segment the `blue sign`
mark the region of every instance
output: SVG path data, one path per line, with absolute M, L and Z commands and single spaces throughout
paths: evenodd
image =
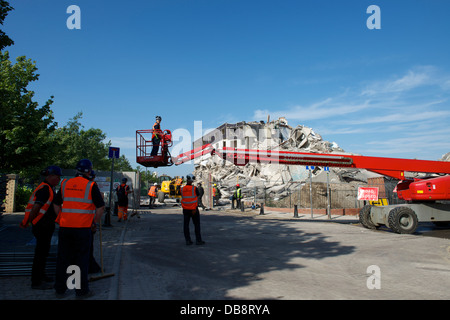
M 329 171 L 329 167 L 324 167 L 324 171 Z
M 306 170 L 314 170 L 315 168 L 315 166 L 306 166 Z
M 109 147 L 109 157 L 110 159 L 114 158 L 118 159 L 120 155 L 120 148 L 116 147 Z

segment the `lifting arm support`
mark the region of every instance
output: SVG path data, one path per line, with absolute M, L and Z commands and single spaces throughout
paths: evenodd
M 309 165 L 333 167 L 342 167 L 364 169 L 404 181 L 404 171 L 415 172 L 446 174 L 450 174 L 450 162 L 393 158 L 361 156 L 357 155 L 341 154 L 330 154 L 308 153 L 285 151 L 262 150 L 250 149 L 238 149 L 226 147 L 222 149 L 215 150 L 210 143 L 182 154 L 175 158 L 175 164 L 179 165 L 186 162 L 207 154 L 216 154 L 223 159 L 227 160 L 237 165 L 243 166 L 250 162 L 257 163 L 273 163 L 291 165 Z

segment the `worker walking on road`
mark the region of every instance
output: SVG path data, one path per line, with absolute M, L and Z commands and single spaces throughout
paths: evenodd
M 150 187 L 148 194 L 150 199 L 149 200 L 149 208 L 152 208 L 154 204 L 157 197 L 157 183 L 154 183 L 154 185 Z
M 128 204 L 128 195 L 130 191 L 130 187 L 126 184 L 127 182 L 127 178 L 123 178 L 122 181 L 121 185 L 120 185 L 115 189 L 118 199 L 118 222 L 122 222 L 122 218 L 125 222 L 127 220 Z
M 60 168 L 56 166 L 49 166 L 40 173 L 45 176 L 45 180 L 36 188 L 30 198 L 25 211 L 25 216 L 23 220 L 20 224 L 20 228 L 25 228 L 31 225 L 33 234 L 36 240 L 35 252 L 32 266 L 31 283 L 31 288 L 44 290 L 53 288 L 53 280 L 45 275 L 46 261 L 50 251 L 51 241 L 55 228 L 55 223 L 56 215 L 53 206 L 54 192 L 54 187 L 59 184 L 62 173 Z
M 56 221 L 59 225 L 58 248 L 56 271 L 55 291 L 58 298 L 62 298 L 68 287 L 67 281 L 69 266 L 78 267 L 78 271 L 80 275 L 78 283 L 75 281 L 79 286 L 75 288 L 77 298 L 85 298 L 93 295 L 89 288 L 88 277 L 90 250 L 93 230 L 96 230 L 97 225 L 100 221 L 104 211 L 105 203 L 96 182 L 89 180 L 90 174 L 92 170 L 92 164 L 90 160 L 86 159 L 82 159 L 76 164 L 77 175 L 75 178 L 64 180 L 61 185 L 61 189 L 57 194 L 54 201 L 55 212 L 57 215 Z
M 197 245 L 202 245 L 206 243 L 201 238 L 200 215 L 198 208 L 198 189 L 192 185 L 195 179 L 195 175 L 189 174 L 186 178 L 186 185 L 182 188 L 181 193 L 182 196 L 181 203 L 183 209 L 184 223 L 184 234 L 186 242 L 186 245 L 193 245 L 190 235 L 189 225 L 191 217 L 193 222 L 195 230 L 196 242 Z
M 156 156 L 158 153 L 161 137 L 162 132 L 161 129 L 160 124 L 162 119 L 160 116 L 156 116 L 156 120 L 154 126 L 153 124 L 152 139 L 153 148 L 152 146 L 151 156 Z

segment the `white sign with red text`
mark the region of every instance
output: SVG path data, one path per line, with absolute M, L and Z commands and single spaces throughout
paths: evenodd
M 377 187 L 359 187 L 358 190 L 358 195 L 357 199 L 360 200 L 374 201 L 378 201 L 378 194 L 379 188 Z

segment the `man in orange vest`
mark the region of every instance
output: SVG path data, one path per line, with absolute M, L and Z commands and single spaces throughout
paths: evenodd
M 197 245 L 202 245 L 206 243 L 201 238 L 200 218 L 200 214 L 198 208 L 198 189 L 194 186 L 192 184 L 195 179 L 195 176 L 189 173 L 186 178 L 186 184 L 181 190 L 181 197 L 182 195 L 181 204 L 183 209 L 184 223 L 184 234 L 186 242 L 186 245 L 190 245 L 194 243 L 191 240 L 189 227 L 190 219 L 192 218 L 195 230 L 196 242 Z
M 152 208 L 157 196 L 157 183 L 154 183 L 154 185 L 150 187 L 148 194 L 150 198 L 149 201 L 149 208 Z
M 53 280 L 45 275 L 46 262 L 50 249 L 52 236 L 54 232 L 56 215 L 53 207 L 54 191 L 54 187 L 58 185 L 62 174 L 61 169 L 57 166 L 49 166 L 40 173 L 45 176 L 45 180 L 36 188 L 30 198 L 25 211 L 25 216 L 23 220 L 20 224 L 20 228 L 25 228 L 31 225 L 33 234 L 36 240 L 35 250 L 32 268 L 31 281 L 31 288 L 43 290 L 53 288 Z
M 127 220 L 128 202 L 128 195 L 130 191 L 130 187 L 126 184 L 127 182 L 127 178 L 123 178 L 122 181 L 121 185 L 120 185 L 115 189 L 118 199 L 118 218 L 119 216 L 118 222 L 122 222 L 122 217 L 125 222 Z
M 89 289 L 88 277 L 92 231 L 96 229 L 97 225 L 100 221 L 104 211 L 105 204 L 97 184 L 89 179 L 92 169 L 92 164 L 90 160 L 86 159 L 82 159 L 76 164 L 77 176 L 74 178 L 65 180 L 61 183 L 61 187 L 54 200 L 55 213 L 57 214 L 56 222 L 59 224 L 58 247 L 55 288 L 57 297 L 62 297 L 66 291 L 68 275 L 72 273 L 68 267 L 72 265 L 78 267 L 81 275 L 79 281 L 79 287 L 75 289 L 77 298 L 85 298 L 94 294 Z

